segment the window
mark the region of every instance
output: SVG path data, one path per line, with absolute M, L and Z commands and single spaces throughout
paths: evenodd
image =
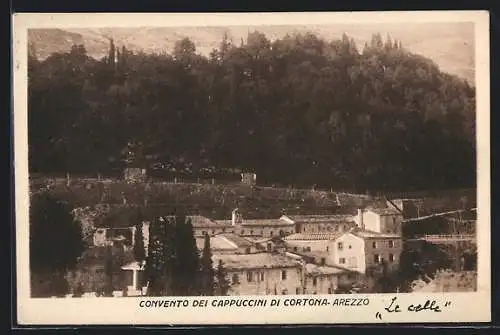
M 202 231 L 202 235 L 204 236 L 208 234 L 207 233 L 206 231 Z
M 212 230 L 212 235 L 215 235 L 215 230 Z
M 352 249 L 352 245 L 350 245 L 349 244 L 348 249 Z
M 346 261 L 345 258 L 339 258 L 339 264 L 345 264 Z
M 379 254 L 375 254 L 374 257 L 374 262 L 376 263 L 380 263 L 381 261 L 380 255 Z
M 232 277 L 232 283 L 235 284 L 239 284 L 239 278 L 238 274 L 233 274 Z
M 389 256 L 389 260 L 390 262 L 394 262 L 395 258 L 394 259 L 394 254 L 390 253 Z
M 329 225 L 327 228 L 328 233 L 329 232 L 331 231 L 331 227 Z
M 270 236 L 273 236 L 273 231 L 271 229 L 270 234 Z
M 264 230 L 261 230 L 261 234 L 259 235 L 264 236 Z
M 389 248 L 393 248 L 394 246 L 394 241 L 393 240 L 389 240 Z
M 317 286 L 317 277 L 313 277 L 312 285 L 315 286 Z
M 326 261 L 326 259 L 327 258 L 323 257 L 321 259 L 321 265 L 325 265 Z
M 245 235 L 245 230 L 241 230 L 241 235 Z
M 222 228 L 222 232 L 224 233 L 225 232 L 225 228 Z
M 300 294 L 300 288 L 296 288 L 296 293 L 297 295 Z
M 267 251 L 270 252 L 272 251 L 272 244 L 270 243 L 268 243 L 266 247 L 267 247 Z
M 253 278 L 252 277 L 252 272 L 250 271 L 248 272 L 247 273 L 247 280 L 248 282 L 252 282 Z
M 245 253 L 248 254 L 249 254 L 251 250 L 250 247 L 248 247 L 245 249 Z
M 261 272 L 260 275 L 260 281 L 264 281 L 264 272 Z
M 332 288 L 329 287 L 328 290 L 328 294 L 332 294 L 333 292 L 332 293 Z
M 327 253 L 329 251 L 329 247 L 327 245 L 326 249 Z
M 373 241 L 372 244 L 372 248 L 375 249 L 377 248 L 377 244 L 376 241 Z
M 250 233 L 250 235 L 253 235 L 253 230 L 251 230 Z
M 297 246 L 293 247 L 293 249 L 296 253 L 297 250 L 297 247 L 295 247 Z
M 281 278 L 282 280 L 286 280 L 287 278 L 287 274 L 286 270 L 282 270 L 281 274 Z
M 338 250 L 343 250 L 343 243 L 342 242 L 338 242 L 337 246 L 338 248 Z

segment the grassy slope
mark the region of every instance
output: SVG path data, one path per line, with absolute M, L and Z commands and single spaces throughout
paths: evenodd
M 99 204 L 105 204 L 109 208 L 126 208 L 145 207 L 146 202 L 148 209 L 144 214 L 150 216 L 170 214 L 173 209 L 184 209 L 187 213 L 204 215 L 216 219 L 229 219 L 231 211 L 238 207 L 246 218 L 274 218 L 285 212 L 290 214 L 333 213 L 337 212 L 355 214 L 357 209 L 369 205 L 385 206 L 384 199 L 362 195 L 300 189 L 273 188 L 267 187 L 251 187 L 239 184 L 227 185 L 180 184 L 166 183 L 148 183 L 130 184 L 120 181 L 73 180 L 69 188 L 63 179 L 42 179 L 31 180 L 31 188 L 32 192 L 43 189 L 45 184 L 50 184 L 50 193 L 61 199 L 68 201 L 74 208 L 92 206 Z M 462 190 L 423 198 L 423 205 L 426 213 L 462 208 L 464 199 L 467 205 L 475 205 L 475 190 Z

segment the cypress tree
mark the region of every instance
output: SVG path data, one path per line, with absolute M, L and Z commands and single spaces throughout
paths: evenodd
M 150 233 L 148 251 L 146 262 L 145 273 L 148 284 L 148 295 L 153 296 L 160 296 L 162 293 L 161 280 L 164 270 L 164 265 L 165 261 L 164 256 L 164 227 L 165 223 L 162 217 L 151 222 L 150 229 Z
M 148 281 L 149 292 L 148 295 L 156 296 L 161 295 L 195 295 L 199 294 L 198 284 L 199 274 L 199 256 L 197 250 L 191 222 L 183 215 L 177 215 L 155 221 L 150 228 L 150 238 L 149 251 L 146 260 L 146 274 Z
M 196 241 L 194 237 L 193 227 L 190 219 L 188 219 L 183 215 L 176 216 L 176 227 L 177 237 L 175 241 L 176 253 L 177 254 L 174 273 L 176 290 L 176 294 L 181 295 L 194 295 L 199 294 L 199 275 L 200 261 L 196 245 Z
M 145 259 L 145 252 L 144 237 L 142 228 L 143 222 L 142 211 L 141 213 L 140 207 L 137 212 L 137 225 L 135 226 L 134 245 L 133 251 L 135 260 L 141 264 Z
M 110 41 L 110 45 L 108 59 L 110 65 L 112 69 L 114 69 L 116 61 L 116 50 L 114 42 L 114 41 L 111 37 Z
M 163 264 L 161 276 L 161 282 L 163 283 L 161 291 L 163 295 L 176 295 L 176 270 L 175 265 L 177 261 L 177 252 L 176 247 L 177 235 L 175 218 L 170 217 L 164 219 L 162 237 L 163 235 L 162 246 L 162 256 Z
M 204 295 L 209 296 L 213 295 L 214 291 L 214 273 L 211 250 L 210 247 L 210 235 L 205 235 L 204 245 L 201 262 L 201 294 Z
M 82 239 L 82 226 L 73 218 L 70 207 L 65 203 L 45 193 L 33 195 L 30 200 L 29 240 L 30 276 L 33 281 L 32 292 L 33 297 L 41 297 L 55 295 L 63 295 L 67 293 L 68 289 L 65 275 L 69 269 L 74 269 L 78 262 L 78 258 L 84 250 L 84 243 Z M 37 284 L 49 279 L 53 284 L 48 287 Z
M 133 248 L 134 256 L 135 260 L 139 263 L 142 264 L 142 263 L 145 259 L 145 252 L 144 237 L 142 229 L 142 224 L 137 224 L 135 228 L 134 245 L 134 250 Z
M 113 288 L 113 278 L 114 270 L 113 253 L 112 246 L 106 246 L 105 255 L 105 259 L 104 270 L 106 278 L 106 281 L 104 289 L 104 296 L 112 296 Z
M 230 286 L 229 280 L 227 279 L 227 275 L 226 270 L 224 267 L 222 260 L 219 260 L 219 262 L 216 271 L 215 278 L 216 276 L 216 281 L 217 295 L 222 296 L 226 296 L 229 290 Z

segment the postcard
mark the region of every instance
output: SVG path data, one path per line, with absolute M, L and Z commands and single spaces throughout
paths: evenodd
M 17 322 L 21 325 L 221 325 L 490 322 L 490 264 L 489 14 L 485 11 L 417 11 L 413 12 L 139 14 L 135 13 L 14 14 L 13 19 L 13 68 Z

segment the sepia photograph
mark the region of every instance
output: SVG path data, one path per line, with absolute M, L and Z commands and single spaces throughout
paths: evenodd
M 143 15 L 81 14 L 33 15 L 22 20 L 22 39 L 14 40 L 24 52 L 24 87 L 14 95 L 25 102 L 15 108 L 16 137 L 23 137 L 25 148 L 16 147 L 16 179 L 25 178 L 26 191 L 16 184 L 17 217 L 18 272 L 23 266 L 26 300 L 72 304 L 90 302 L 97 306 L 130 305 L 130 310 L 184 308 L 184 318 L 213 323 L 219 322 L 189 315 L 187 305 L 225 310 L 274 306 L 295 306 L 286 319 L 292 324 L 301 308 L 324 308 L 345 310 L 354 299 L 358 307 L 379 304 L 389 314 L 398 297 L 448 295 L 452 297 L 489 291 L 489 170 L 479 174 L 478 162 L 489 166 L 489 157 L 479 158 L 489 147 L 489 123 L 479 123 L 480 114 L 489 114 L 489 101 L 479 95 L 488 92 L 489 78 L 478 65 L 487 55 L 478 60 L 478 35 L 487 41 L 488 13 L 467 12 L 438 16 L 390 16 L 385 20 L 378 13 L 327 18 L 295 12 L 296 22 L 284 14 L 187 15 L 191 20 L 168 14 Z M 403 310 L 440 312 L 453 302 L 419 298 Z M 388 296 L 389 306 L 371 300 Z M 469 307 L 462 305 L 458 311 L 466 319 Z M 482 177 L 482 192 L 477 191 Z

